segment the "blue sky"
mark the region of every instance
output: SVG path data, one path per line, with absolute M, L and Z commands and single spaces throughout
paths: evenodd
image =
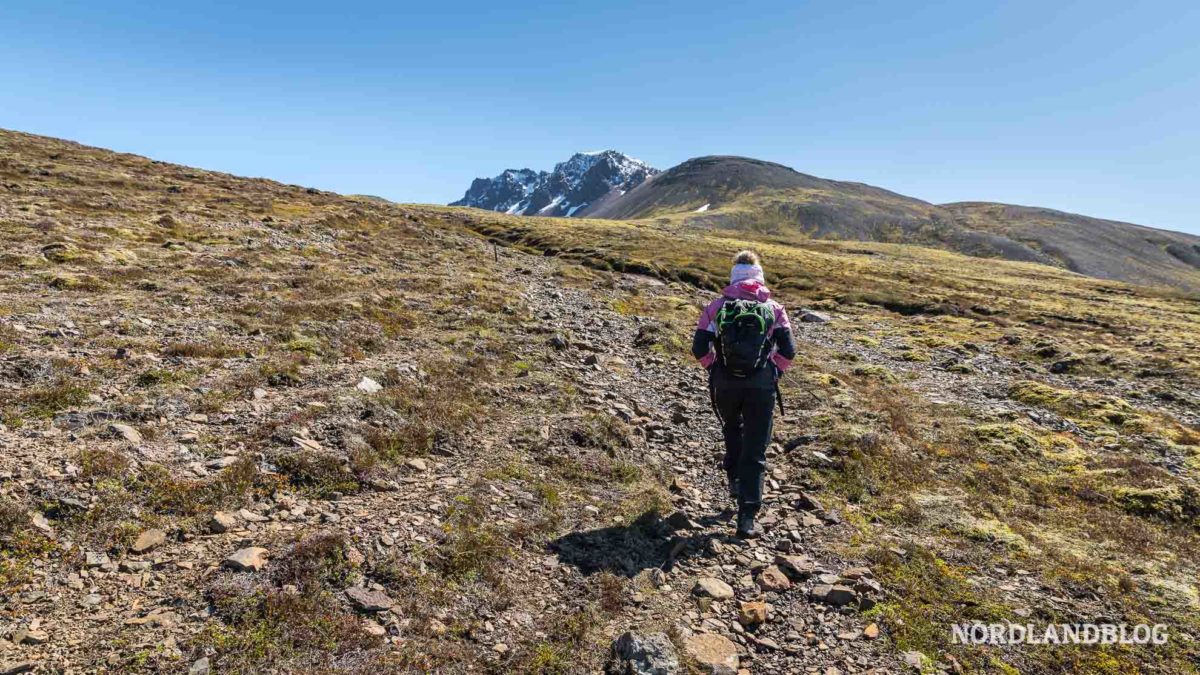
M 1200 4 L 1189 2 L 771 2 L 539 3 L 527 2 L 213 2 L 201 3 L 6 1 L 0 13 L 0 127 L 56 136 L 184 164 L 403 201 L 444 202 L 458 198 L 473 177 L 512 167 L 548 168 L 578 150 L 616 148 L 662 168 L 704 154 L 738 154 L 773 160 L 824 177 L 867 182 L 934 202 L 976 199 L 1038 205 L 1200 234 Z

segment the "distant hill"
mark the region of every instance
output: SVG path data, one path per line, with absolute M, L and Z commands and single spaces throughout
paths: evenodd
M 1133 224 L 1067 213 L 1050 209 L 983 202 L 963 202 L 942 205 L 942 209 L 952 214 L 957 225 L 963 229 L 966 237 L 982 241 L 988 238 L 1022 246 L 1026 250 L 1033 250 L 1051 263 L 1085 275 L 1144 284 L 1170 285 L 1193 290 L 1200 289 L 1200 237 Z M 972 254 L 988 253 L 987 249 L 972 250 L 965 240 L 959 250 Z
M 981 202 L 938 205 L 865 184 L 831 180 L 804 174 L 782 165 L 744 157 L 710 156 L 692 159 L 656 175 L 624 195 L 588 212 L 587 217 L 618 219 L 664 218 L 693 226 L 725 228 L 760 234 L 803 234 L 816 238 L 894 242 L 938 247 L 978 256 L 1046 264 L 1100 278 L 1200 290 L 1200 237 L 1045 209 Z

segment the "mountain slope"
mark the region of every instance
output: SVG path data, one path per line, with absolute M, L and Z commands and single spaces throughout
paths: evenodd
M 1200 237 L 1127 223 L 1067 213 L 1050 209 L 981 202 L 962 202 L 942 205 L 953 216 L 956 223 L 969 233 L 986 233 L 1037 251 L 1055 264 L 1085 275 L 1144 284 L 1176 286 L 1193 290 L 1200 290 Z
M 992 673 L 1001 662 L 1023 672 L 1195 673 L 1200 502 L 1195 487 L 1200 453 L 1200 303 L 1172 293 L 1093 279 L 1042 265 L 980 260 L 928 247 L 793 238 L 764 242 L 727 229 L 681 228 L 674 222 L 519 217 L 475 209 L 404 205 L 208 171 L 0 129 L 0 514 L 0 672 L 427 673 L 602 673 L 616 638 L 630 630 L 661 653 L 735 661 L 757 673 L 903 671 L 904 657 Z M 823 310 L 829 322 L 795 321 L 799 356 L 781 384 L 788 408 L 776 418 L 760 540 L 737 542 L 721 512 L 729 504 L 718 459 L 719 424 L 687 347 L 698 309 L 725 280 L 733 250 L 759 248 L 776 298 L 799 320 L 804 307 Z M 1032 618 L 1073 622 L 1132 619 L 1171 626 L 1170 645 L 1107 651 L 1093 645 L 977 647 L 952 643 L 947 624 Z M 698 579 L 735 597 L 696 600 Z M 738 619 L 766 609 L 765 623 Z
M 817 238 L 894 242 L 939 247 L 976 256 L 1046 264 L 1100 278 L 1172 286 L 1192 291 L 1200 290 L 1200 237 L 1044 209 L 977 202 L 937 205 L 865 184 L 831 180 L 803 174 L 782 165 L 743 157 L 713 156 L 691 159 L 650 179 L 624 195 L 586 213 L 589 217 L 620 219 L 663 218 L 693 226 L 729 228 L 751 233 L 775 235 L 801 234 Z
M 467 206 L 519 215 L 556 216 L 568 216 L 583 215 L 590 207 L 631 190 L 658 171 L 642 162 L 612 150 L 577 154 L 556 165 L 552 172 L 508 169 L 494 178 L 476 178 L 461 200 L 454 202 L 451 206 Z

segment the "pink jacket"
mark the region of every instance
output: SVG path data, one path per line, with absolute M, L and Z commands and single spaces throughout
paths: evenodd
M 705 330 L 716 334 L 715 318 L 725 298 L 740 299 L 751 299 L 766 303 L 772 307 L 775 316 L 774 329 L 791 328 L 786 311 L 782 305 L 770 298 L 771 293 L 767 286 L 758 280 L 746 279 L 727 286 L 722 290 L 722 296 L 710 302 L 702 313 L 697 324 L 697 330 Z M 770 359 L 782 373 L 790 367 L 792 361 L 779 354 L 773 349 Z M 710 367 L 716 358 L 716 353 L 711 351 L 698 360 L 704 368 Z

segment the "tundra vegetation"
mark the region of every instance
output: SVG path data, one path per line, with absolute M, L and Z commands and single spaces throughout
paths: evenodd
M 726 279 L 730 252 L 752 246 L 764 255 L 770 283 L 797 323 L 801 356 L 783 386 L 790 412 L 778 425 L 771 459 L 786 483 L 818 496 L 840 524 L 806 530 L 805 549 L 826 559 L 868 565 L 884 592 L 870 610 L 843 610 L 848 621 L 877 624 L 883 634 L 867 654 L 911 652 L 974 672 L 1196 672 L 1200 603 L 1196 585 L 1200 518 L 1200 299 L 1182 292 L 1098 280 L 1039 265 L 979 259 L 902 244 L 820 241 L 795 235 L 693 226 L 668 219 L 636 221 L 524 218 L 458 208 L 401 205 L 183 167 L 15 132 L 0 131 L 0 514 L 0 624 L 7 633 L 0 661 L 113 672 L 180 672 L 206 659 L 215 673 L 413 671 L 574 672 L 602 667 L 611 640 L 637 619 L 685 642 L 673 622 L 695 609 L 648 580 L 649 570 L 609 565 L 582 573 L 554 557 L 556 543 L 587 530 L 649 541 L 691 484 L 717 478 L 703 385 L 646 392 L 656 410 L 634 410 L 623 384 L 652 367 L 689 376 L 688 339 L 699 304 Z M 951 624 L 969 621 L 1163 623 L 1171 629 L 1167 645 L 994 647 L 951 644 Z M 548 326 L 547 314 L 573 312 L 544 289 L 594 301 L 588 335 Z M 667 438 L 674 460 L 652 462 L 647 440 Z M 229 555 L 252 546 L 265 549 L 265 561 L 229 562 Z M 604 353 L 603 336 L 618 328 L 632 337 Z M 802 308 L 833 317 L 829 324 L 802 324 Z M 603 374 L 606 389 L 578 379 L 583 367 Z

